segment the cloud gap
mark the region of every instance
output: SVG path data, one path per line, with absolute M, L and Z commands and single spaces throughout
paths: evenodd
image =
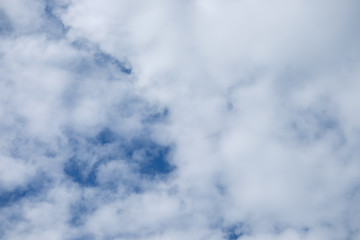
M 63 6 L 51 0 L 48 0 L 44 1 L 45 6 L 44 7 L 44 16 L 47 22 L 48 22 L 46 28 L 48 32 L 48 37 L 58 39 L 66 37 L 67 32 L 69 31 L 69 27 L 65 26 L 61 19 L 55 14 L 55 11 L 61 9 L 66 9 L 66 6 Z
M 333 142 L 335 146 L 339 146 L 343 145 L 346 141 L 343 131 L 338 119 L 325 110 L 317 109 L 310 109 L 312 108 L 301 111 L 299 111 L 296 116 L 296 119 L 291 122 L 291 130 L 294 132 L 297 139 L 304 143 L 310 143 L 321 140 L 327 137 L 333 136 L 334 138 Z
M 145 124 L 150 124 L 161 123 L 167 120 L 169 116 L 169 109 L 165 107 L 166 108 L 161 109 L 157 111 L 155 111 L 142 119 L 142 122 Z
M 10 34 L 13 30 L 13 28 L 10 20 L 7 16 L 4 11 L 0 9 L 0 36 L 6 36 Z
M 89 168 L 89 167 L 85 161 L 82 161 L 74 157 L 71 157 L 65 164 L 64 169 L 64 173 L 74 182 L 75 182 L 84 187 L 94 187 L 98 186 L 98 184 L 96 180 L 96 170 L 95 166 L 91 167 L 90 171 L 85 171 L 83 170 Z
M 64 166 L 64 174 L 69 177 L 72 181 L 77 183 L 83 187 L 99 187 L 98 174 L 99 168 L 113 161 L 123 161 L 135 175 L 138 175 L 139 181 L 141 177 L 153 179 L 166 176 L 175 170 L 175 166 L 169 163 L 169 158 L 172 150 L 172 146 L 164 146 L 158 144 L 145 135 L 138 136 L 127 140 L 119 134 L 115 132 L 108 127 L 106 127 L 101 130 L 93 137 L 82 136 L 70 137 L 69 142 L 73 150 L 73 156 L 68 159 Z M 114 175 L 114 182 L 108 180 L 105 185 L 109 188 L 115 190 L 118 185 L 124 185 L 133 188 L 134 192 L 138 188 L 125 179 L 121 180 L 125 182 L 116 182 L 120 180 Z
M 124 62 L 121 62 L 117 59 L 109 54 L 105 53 L 106 52 L 96 51 L 93 56 L 95 62 L 98 66 L 103 67 L 107 65 L 111 65 L 115 67 L 121 71 L 122 72 L 128 75 L 132 73 L 132 70 L 130 66 Z
M 236 240 L 244 236 L 250 236 L 251 234 L 251 230 L 248 225 L 242 222 L 240 222 L 238 223 L 232 224 L 223 228 L 222 230 L 225 238 L 228 240 Z
M 70 215 L 69 222 L 68 222 L 71 227 L 79 227 L 83 226 L 86 222 L 87 217 L 91 214 L 96 210 L 96 202 L 91 199 L 87 199 L 86 197 L 82 196 L 82 197 L 72 204 L 71 205 L 68 210 Z
M 25 199 L 30 199 L 35 198 L 45 191 L 50 185 L 52 181 L 51 180 L 50 178 L 43 174 L 38 174 L 35 178 L 25 185 L 16 187 L 16 188 L 9 191 L 1 191 L 0 189 L 0 208 L 5 207 L 7 207 L 20 202 Z

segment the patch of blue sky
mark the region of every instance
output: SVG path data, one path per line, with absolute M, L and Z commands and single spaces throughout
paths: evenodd
M 94 133 L 84 133 L 80 134 L 75 131 L 71 130 L 67 130 L 65 134 L 68 142 L 66 147 L 69 151 L 71 156 L 78 159 L 78 161 L 84 161 L 90 163 L 89 159 L 94 157 L 97 159 L 94 163 L 97 161 L 103 161 L 112 160 L 120 158 L 124 155 L 124 149 L 126 146 L 126 138 L 112 130 L 108 127 L 105 127 Z
M 176 168 L 168 162 L 168 158 L 171 150 L 171 146 L 162 146 L 150 141 L 146 141 L 140 140 L 142 141 L 136 141 L 132 150 L 132 154 L 137 151 L 142 151 L 143 159 L 139 163 L 139 172 L 143 175 L 150 177 L 160 176 L 162 175 L 166 175 L 172 172 Z
M 69 207 L 69 212 L 70 216 L 69 223 L 72 227 L 76 227 L 81 226 L 85 223 L 86 217 L 90 214 L 94 212 L 95 208 L 94 204 L 90 201 L 89 200 L 82 197 L 79 201 L 71 205 L 70 209 Z
M 11 190 L 5 191 L 1 191 L 0 189 L 0 208 L 3 207 L 7 207 L 17 203 L 24 199 L 27 199 L 36 197 L 48 188 L 51 182 L 50 178 L 46 177 L 44 174 L 40 174 L 37 176 L 31 181 L 25 185 L 16 187 L 16 188 Z
M 86 161 L 82 161 L 78 159 L 75 157 L 71 157 L 65 164 L 64 168 L 64 172 L 72 181 L 77 183 L 85 187 L 94 187 L 98 185 L 96 179 L 96 172 L 97 170 L 96 165 L 90 166 L 90 171 L 86 171 L 89 167 Z
M 99 167 L 111 161 L 123 161 L 128 165 L 130 170 L 136 175 L 147 178 L 164 177 L 173 171 L 175 167 L 169 163 L 169 158 L 172 147 L 158 144 L 145 135 L 135 137 L 128 139 L 115 132 L 107 126 L 92 137 L 84 136 L 75 136 L 76 134 L 69 138 L 69 147 L 73 152 L 71 157 L 67 160 L 64 166 L 64 173 L 74 182 L 83 187 L 98 187 L 100 183 L 97 178 Z M 120 180 L 114 176 L 114 182 L 106 182 L 106 186 L 100 186 L 116 189 L 116 185 L 124 185 L 133 190 L 139 189 L 139 186 L 131 186 L 131 182 L 121 179 L 125 182 L 117 182 Z
M 224 227 L 222 229 L 225 239 L 230 240 L 236 240 L 242 237 L 242 236 L 246 236 L 251 235 L 251 231 L 250 227 L 246 224 L 242 222 L 240 222 Z
M 165 108 L 158 110 L 160 111 L 155 111 L 155 112 L 150 114 L 146 116 L 142 119 L 142 122 L 146 124 L 152 124 L 162 122 L 169 118 L 169 109 L 165 107 Z
M 8 35 L 9 34 L 12 32 L 13 28 L 10 20 L 7 16 L 4 11 L 0 9 L 0 36 Z
M 74 41 L 69 43 L 70 46 L 77 51 L 82 52 L 81 57 L 72 60 L 71 64 L 68 64 L 67 67 L 70 71 L 76 74 L 80 74 L 82 79 L 85 77 L 96 76 L 106 80 L 125 80 L 127 76 L 131 75 L 132 71 L 132 68 L 129 62 L 120 60 L 111 55 L 100 50 L 98 46 L 90 42 L 85 39 L 77 39 Z
M 334 146 L 338 147 L 342 145 L 346 142 L 346 139 L 340 124 L 338 120 L 335 116 L 324 110 L 318 109 L 305 109 L 307 110 L 300 111 L 296 114 L 296 118 L 291 122 L 291 129 L 295 136 L 300 142 L 305 143 L 311 143 L 318 140 L 322 139 L 327 136 L 332 135 L 334 140 Z
M 310 230 L 310 228 L 306 226 L 304 226 L 300 228 L 300 232 L 302 233 L 306 233 L 305 234 L 309 232 Z
M 103 67 L 109 65 L 111 65 L 115 67 L 125 74 L 130 74 L 132 73 L 132 69 L 128 63 L 120 61 L 111 55 L 101 51 L 96 51 L 93 56 L 95 62 L 98 66 Z
M 70 42 L 70 45 L 74 48 L 78 50 L 90 51 L 93 47 L 94 49 L 94 44 L 90 44 L 92 43 L 90 42 L 86 39 L 82 38 L 78 38 L 78 39 L 73 40 L 75 41 Z
M 95 138 L 98 143 L 102 145 L 103 145 L 115 142 L 119 137 L 116 133 L 110 130 L 110 129 L 106 127 L 97 134 Z
M 227 192 L 226 186 L 221 183 L 216 183 L 215 187 L 216 187 L 217 192 L 222 196 L 225 196 Z
M 44 16 L 46 24 L 45 24 L 43 29 L 47 29 L 46 30 L 48 37 L 57 39 L 65 37 L 65 36 L 69 29 L 69 27 L 65 26 L 63 22 L 61 20 L 54 12 L 55 7 L 56 8 L 63 7 L 65 6 L 61 6 L 53 1 L 49 0 L 48 1 L 44 1 L 45 6 L 44 9 Z
M 278 222 L 274 222 L 272 228 L 274 234 L 276 235 L 280 235 L 284 233 L 286 231 L 290 229 L 291 229 L 299 233 L 300 234 L 304 235 L 308 233 L 312 229 L 308 226 L 304 225 L 297 226 L 291 225 L 285 222 L 280 223 Z

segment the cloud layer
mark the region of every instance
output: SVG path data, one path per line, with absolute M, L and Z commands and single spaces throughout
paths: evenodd
M 360 107 L 358 94 L 360 90 L 360 36 L 359 5 L 358 1 L 262 0 L 195 0 L 177 1 L 53 0 L 18 0 L 0 2 L 0 239 L 63 239 L 70 240 L 125 239 L 152 239 L 156 240 L 199 239 L 255 240 L 276 239 L 297 240 L 360 239 L 359 175 Z

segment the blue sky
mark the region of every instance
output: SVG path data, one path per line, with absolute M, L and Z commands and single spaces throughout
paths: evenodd
M 11 240 L 31 239 L 78 240 L 202 240 L 303 240 L 360 240 L 360 163 L 359 159 L 360 129 L 359 79 L 360 75 L 360 4 L 354 0 L 292 0 L 243 0 L 140 1 L 90 0 L 6 0 L 0 2 L 0 239 Z

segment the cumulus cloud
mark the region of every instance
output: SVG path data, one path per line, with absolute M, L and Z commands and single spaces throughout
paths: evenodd
M 359 132 L 360 126 L 358 96 L 359 86 L 359 2 L 352 0 L 309 1 L 305 0 L 238 1 L 198 0 L 175 1 L 53 0 L 17 0 L 0 2 L 0 117 L 0 239 L 225 239 L 292 239 L 359 239 Z

